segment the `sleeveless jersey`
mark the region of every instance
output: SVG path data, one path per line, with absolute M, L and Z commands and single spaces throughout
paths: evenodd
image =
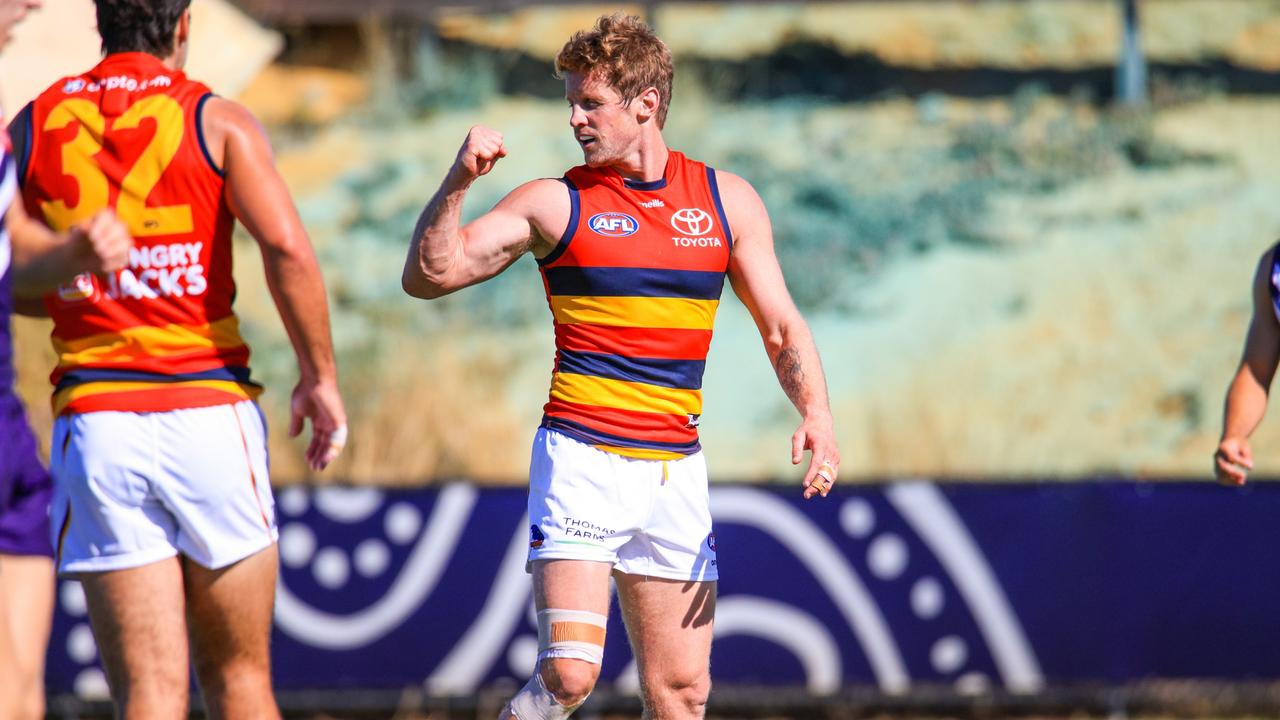
M 112 206 L 135 239 L 128 267 L 105 277 L 83 274 L 44 298 L 54 324 L 52 339 L 59 361 L 52 375 L 54 414 L 111 410 L 146 412 L 217 405 L 256 397 L 262 389 L 249 379 L 248 351 L 231 308 L 235 291 L 230 240 L 234 222 L 223 196 L 223 179 L 204 143 L 199 117 L 211 90 L 145 53 L 110 54 L 89 73 L 60 80 L 34 101 L 30 114 L 29 149 L 23 192 L 28 211 L 60 231 Z
M 562 179 L 570 190 L 571 219 L 556 248 L 539 263 L 555 327 L 556 359 L 542 425 L 614 453 L 643 458 L 672 458 L 695 453 L 700 449 L 697 428 L 702 409 L 702 377 L 732 244 L 713 169 L 672 150 L 663 178 L 647 184 L 626 180 L 612 170 L 578 166 Z

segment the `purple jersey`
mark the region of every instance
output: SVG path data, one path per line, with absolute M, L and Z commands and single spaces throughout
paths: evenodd
M 7 225 L 0 220 L 0 394 L 11 394 L 14 378 L 12 363 L 12 340 L 9 320 L 13 309 L 10 266 L 11 248 Z M 16 195 L 17 183 L 14 159 L 7 134 L 0 124 L 0 215 L 7 212 Z
M 18 403 L 13 394 L 12 344 L 10 322 L 12 310 L 11 275 L 10 271 L 11 249 L 7 223 L 0 221 L 0 440 L 0 502 L 0 514 L 6 509 L 11 501 L 25 437 L 29 434 L 21 413 L 14 413 L 11 408 Z M 0 129 L 0 211 L 7 212 L 16 194 L 17 187 L 14 158 L 7 133 Z
M 35 441 L 27 424 L 23 408 L 14 391 L 13 351 L 10 318 L 13 308 L 10 240 L 6 223 L 0 218 L 0 553 L 29 554 L 49 554 L 48 505 L 51 488 L 49 476 L 39 462 Z M 0 119 L 0 212 L 6 214 L 17 193 L 15 162 L 9 138 Z

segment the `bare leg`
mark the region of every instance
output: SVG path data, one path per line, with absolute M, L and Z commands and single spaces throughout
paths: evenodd
M 612 566 L 607 563 L 575 560 L 545 560 L 532 563 L 535 609 L 579 610 L 607 615 L 609 606 L 609 579 Z M 548 691 L 552 693 L 559 704 L 570 708 L 579 704 L 592 692 L 600 673 L 600 665 L 573 658 L 546 658 L 539 664 L 539 672 Z M 512 716 L 508 705 L 502 712 L 499 720 L 506 720 Z
M 182 570 L 178 558 L 173 557 L 141 567 L 97 573 L 81 573 L 80 578 L 86 594 L 91 622 L 116 707 L 116 717 L 125 720 L 170 720 L 188 714 L 189 682 L 187 640 L 184 625 L 184 602 L 182 588 Z
M 631 645 L 637 661 L 646 719 L 669 720 L 703 717 L 710 690 L 709 664 L 716 590 L 716 582 L 675 581 L 643 576 L 618 574 L 616 578 L 619 598 Z
M 18 673 L 0 672 L 0 720 L 18 720 L 16 703 L 8 702 L 11 698 L 16 699 L 20 694 Z M 9 622 L 0 622 L 0 667 L 12 667 L 16 665 L 16 651 Z M 0 619 L 6 618 L 9 614 L 5 595 L 0 592 Z M 6 568 L 0 565 L 0 579 L 5 577 Z
M 184 559 L 187 617 L 196 671 L 208 713 L 213 718 L 261 720 L 280 717 L 271 687 L 269 645 L 278 558 L 276 546 L 272 546 L 225 568 L 211 571 L 188 559 Z
M 8 555 L 0 555 L 0 601 L 8 610 L 0 610 L 0 623 L 6 623 L 12 643 L 14 655 L 12 664 L 0 661 L 0 666 L 14 668 L 13 675 L 17 682 L 15 701 L 12 705 L 16 712 L 16 717 L 26 720 L 38 720 L 45 715 L 44 666 L 52 619 L 55 588 L 55 578 L 52 560 L 46 556 Z M 1 690 L 0 697 L 7 697 Z

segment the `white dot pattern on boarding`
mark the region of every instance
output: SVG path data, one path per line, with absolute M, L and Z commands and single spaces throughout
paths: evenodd
M 931 577 L 923 577 L 914 584 L 911 591 L 910 601 L 912 609 L 918 618 L 927 620 L 935 618 L 942 612 L 945 602 L 945 595 L 941 585 L 937 580 Z
M 835 692 L 849 675 L 845 641 L 855 620 L 867 629 L 864 602 L 902 608 L 884 629 L 893 644 L 861 646 L 880 687 L 892 691 L 920 682 L 945 682 L 966 693 L 993 687 L 1015 687 L 1000 662 L 1009 663 L 1008 649 L 988 642 L 976 620 L 975 599 L 1000 589 L 980 586 L 982 573 L 960 573 L 983 560 L 979 555 L 958 558 L 947 553 L 970 544 L 945 495 L 929 482 L 853 489 L 823 524 L 801 510 L 799 500 L 748 487 L 720 487 L 710 490 L 717 539 L 727 544 L 725 558 L 741 558 L 772 542 L 794 557 L 798 574 L 815 582 L 803 605 L 755 580 L 746 563 L 717 610 L 717 643 L 745 635 L 769 643 L 799 659 L 806 670 L 804 685 L 815 692 Z M 463 693 L 494 673 L 524 678 L 537 662 L 526 565 L 530 522 L 523 512 L 508 515 L 510 498 L 497 502 L 472 486 L 458 482 L 426 494 L 328 489 L 281 493 L 280 576 L 276 622 L 284 652 L 375 652 L 437 616 L 439 607 L 469 599 L 455 647 L 430 649 L 441 661 L 421 668 L 430 686 Z M 98 685 L 97 650 L 86 630 L 82 593 L 77 584 L 63 581 L 58 592 L 62 627 L 51 646 L 68 670 L 64 683 L 90 696 Z M 670 462 L 670 480 L 662 486 L 658 469 L 648 484 L 659 493 L 689 486 Z M 633 665 L 604 678 L 621 688 L 635 674 Z M 491 538 L 507 549 L 487 554 L 468 552 Z M 1009 629 L 1011 621 L 988 610 L 983 620 Z M 709 530 L 704 530 L 698 544 L 703 553 L 715 552 Z M 477 572 L 494 577 L 491 588 L 473 588 Z M 316 613 L 328 613 L 336 622 L 315 624 Z M 744 543 L 744 530 L 759 537 Z M 452 575 L 464 563 L 469 573 Z
M 60 585 L 59 596 L 62 607 L 69 614 L 75 616 L 84 616 L 87 612 L 87 604 L 82 585 L 77 581 L 65 581 Z
M 906 545 L 901 538 L 896 535 L 886 533 L 873 540 L 868 550 L 868 564 L 873 572 L 878 578 L 886 580 L 894 579 L 900 576 L 906 567 L 908 560 L 908 551 Z

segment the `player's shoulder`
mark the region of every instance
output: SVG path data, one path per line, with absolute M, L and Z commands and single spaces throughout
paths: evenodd
M 714 176 L 718 187 L 722 194 L 727 193 L 758 195 L 749 181 L 730 171 L 718 168 L 710 168 Z
M 264 128 L 250 110 L 239 103 L 210 93 L 202 102 L 196 118 L 208 158 L 215 169 L 221 174 L 225 171 L 228 154 L 234 152 L 240 157 L 273 158 L 273 153 Z
M 521 214 L 531 219 L 549 222 L 569 213 L 571 205 L 570 192 L 562 178 L 538 178 L 522 183 L 507 194 L 501 204 L 516 210 Z
M 560 237 L 564 230 L 572 221 L 574 210 L 569 188 L 561 178 L 538 178 L 521 184 L 507 194 L 499 204 L 500 208 L 525 219 L 535 229 L 538 237 L 545 239 L 553 245 L 555 239 Z
M 213 94 L 209 94 L 202 111 L 206 123 L 225 126 L 229 128 L 239 128 L 247 130 L 260 130 L 261 126 L 258 120 L 248 108 L 238 102 Z
M 526 188 L 531 192 L 555 192 L 558 194 L 563 194 L 566 186 L 563 177 L 558 178 L 550 177 L 540 177 L 525 182 L 519 187 Z
M 509 198 L 525 201 L 540 202 L 550 201 L 559 198 L 568 198 L 567 187 L 562 178 L 547 178 L 543 177 L 527 181 L 516 187 L 508 194 Z
M 762 215 L 767 216 L 767 211 L 760 196 L 751 183 L 744 178 L 732 172 L 719 169 L 712 169 L 712 174 L 720 200 L 731 223 L 735 225 L 758 222 Z
M 213 151 L 218 165 L 222 164 L 221 149 L 231 145 L 247 149 L 255 153 L 264 153 L 269 156 L 271 151 L 265 130 L 254 114 L 240 103 L 215 95 L 210 95 L 204 103 L 198 118 L 205 141 Z

